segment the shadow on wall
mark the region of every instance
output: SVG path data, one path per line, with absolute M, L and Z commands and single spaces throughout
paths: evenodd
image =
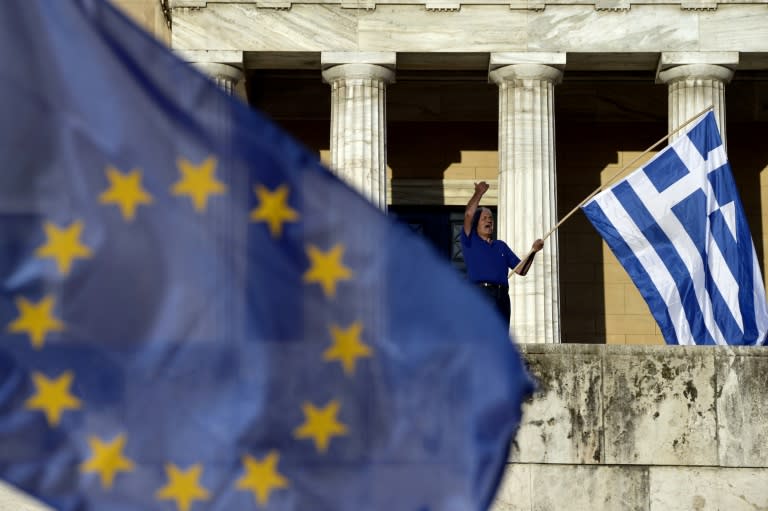
M 601 185 L 601 174 L 610 177 L 664 135 L 667 124 L 658 122 L 634 123 L 583 123 L 565 121 L 557 124 L 558 218 L 562 218 Z M 616 332 L 606 332 L 606 286 L 602 239 L 580 210 L 576 211 L 559 229 L 559 246 L 561 305 L 561 328 L 563 342 L 594 343 L 606 343 L 607 335 Z
M 558 128 L 558 192 L 559 214 L 561 218 L 599 186 L 601 182 L 600 174 L 603 170 L 607 179 L 667 132 L 666 123 L 621 123 L 603 124 L 559 123 Z M 605 315 L 605 291 L 611 283 L 605 281 L 604 247 L 601 238 L 581 212 L 577 212 L 559 228 L 560 256 L 562 332 L 565 342 L 606 342 Z M 727 126 L 729 160 L 748 219 L 758 258 L 765 279 L 764 250 L 762 216 L 764 198 L 760 177 L 768 165 L 768 150 L 762 149 L 765 145 L 764 133 L 768 132 L 766 123 L 732 123 Z M 663 143 L 654 152 L 664 148 Z M 638 168 L 636 163 L 629 171 Z
M 766 269 L 764 257 L 764 227 L 762 223 L 764 207 L 763 203 L 768 197 L 763 197 L 764 191 L 761 185 L 761 173 L 768 171 L 768 150 L 766 146 L 766 133 L 768 133 L 768 123 L 727 123 L 727 149 L 729 161 L 746 214 L 764 279 L 766 275 Z
M 429 122 L 395 121 L 388 124 L 388 165 L 391 172 L 392 184 L 390 213 L 426 238 L 438 252 L 463 275 L 465 267 L 460 248 L 458 234 L 463 222 L 464 206 L 472 193 L 474 182 L 485 180 L 495 186 L 498 171 L 495 122 L 463 122 L 433 121 Z M 487 200 L 483 203 L 490 206 L 492 202 Z
M 387 161 L 390 168 L 393 187 L 391 201 L 393 205 L 430 203 L 434 205 L 455 203 L 457 198 L 447 198 L 443 186 L 443 180 L 495 181 L 498 170 L 496 146 L 496 122 L 393 122 L 388 125 Z M 413 195 L 408 186 L 393 186 L 397 183 L 407 185 L 408 181 L 416 182 L 429 180 L 429 189 L 420 189 L 418 197 Z M 466 158 L 467 153 L 478 156 Z M 459 202 L 465 203 L 468 196 Z
M 758 258 L 765 280 L 766 274 L 763 215 L 768 208 L 763 204 L 768 200 L 761 185 L 761 173 L 768 171 L 768 145 L 766 145 L 766 134 L 768 134 L 768 82 L 763 75 L 752 77 L 747 73 L 737 73 L 736 77 L 726 88 L 726 120 L 727 148 L 729 160 L 750 227 Z

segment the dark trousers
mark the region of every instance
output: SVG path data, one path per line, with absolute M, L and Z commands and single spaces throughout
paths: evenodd
M 511 308 L 508 290 L 508 287 L 496 284 L 482 282 L 476 284 L 492 302 L 508 325 L 509 325 L 511 313 Z

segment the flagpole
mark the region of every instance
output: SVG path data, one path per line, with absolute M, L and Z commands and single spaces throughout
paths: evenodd
M 649 147 L 629 163 L 609 178 L 607 182 L 601 185 L 575 207 L 556 224 L 542 239 L 547 239 L 559 226 L 582 206 L 605 188 L 612 184 L 614 180 L 641 159 L 649 152 L 657 146 L 678 132 L 707 112 L 715 107 L 711 105 L 689 119 L 679 127 L 672 131 Z
M 673 130 L 645 150 L 628 164 L 623 167 L 584 199 L 559 221 L 547 234 L 543 236 L 542 240 L 545 240 L 582 206 L 600 192 L 611 184 L 619 176 L 657 146 L 709 111 L 715 107 L 711 105 L 706 108 L 689 119 L 677 128 Z M 532 249 L 510 273 L 510 277 L 520 268 L 525 266 L 526 261 L 535 253 Z

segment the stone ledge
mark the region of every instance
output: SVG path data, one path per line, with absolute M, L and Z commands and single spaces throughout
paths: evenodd
M 510 460 L 515 462 L 626 465 L 745 467 L 768 468 L 768 397 L 764 390 L 764 375 L 768 373 L 768 347 L 663 346 L 634 346 L 571 344 L 519 344 L 519 348 L 539 383 L 539 390 L 525 406 L 521 427 L 510 454 Z
M 613 465 L 593 466 L 514 463 L 508 465 L 494 502 L 490 511 L 533 511 L 587 510 L 624 511 L 628 510 L 649 511 L 676 511 L 709 510 L 748 511 L 768 508 L 768 489 L 764 483 L 768 478 L 768 469 L 695 467 L 685 466 L 665 467 Z
M 682 10 L 705 11 L 717 10 L 720 5 L 729 5 L 735 3 L 731 0 L 585 0 L 581 1 L 567 0 L 465 0 L 456 2 L 457 5 L 509 5 L 511 9 L 519 9 L 537 11 L 544 10 L 548 6 L 581 5 L 592 5 L 597 11 L 623 11 L 630 10 L 632 6 L 651 5 L 677 5 Z M 363 2 L 362 7 L 359 0 L 285 0 L 290 4 L 320 4 L 343 5 L 349 8 L 359 8 L 370 9 L 377 5 L 400 4 L 432 4 L 433 0 L 372 0 Z M 226 3 L 255 4 L 269 9 L 270 3 L 263 0 L 171 0 L 171 8 L 204 7 L 208 4 Z M 745 4 L 768 5 L 768 0 L 745 0 L 738 3 Z

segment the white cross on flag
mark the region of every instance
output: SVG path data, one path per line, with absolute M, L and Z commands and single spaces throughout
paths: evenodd
M 582 207 L 585 214 L 608 244 L 644 297 L 668 344 L 713 344 L 764 345 L 768 326 L 768 310 L 762 277 L 751 235 L 714 117 L 711 110 L 689 130 L 656 155 L 649 163 L 600 193 Z

